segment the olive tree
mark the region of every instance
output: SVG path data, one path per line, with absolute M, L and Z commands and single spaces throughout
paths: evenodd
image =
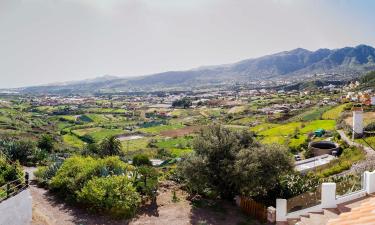
M 249 196 L 261 195 L 274 188 L 280 176 L 292 170 L 292 162 L 288 154 L 286 149 L 279 146 L 263 146 L 257 143 L 252 134 L 246 131 L 239 132 L 231 130 L 219 125 L 213 125 L 201 130 L 193 143 L 194 153 L 179 165 L 179 171 L 181 175 L 186 182 L 187 186 L 191 191 L 206 194 L 208 190 L 211 193 L 216 193 L 224 198 L 230 198 L 237 194 L 245 194 Z

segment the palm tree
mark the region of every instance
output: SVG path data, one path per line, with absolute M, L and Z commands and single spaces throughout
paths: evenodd
M 115 136 L 111 136 L 102 140 L 102 141 L 100 144 L 100 155 L 103 156 L 109 156 L 120 155 L 122 151 L 122 145 L 119 139 Z

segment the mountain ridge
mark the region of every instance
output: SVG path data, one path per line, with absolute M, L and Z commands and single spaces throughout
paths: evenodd
M 239 82 L 248 82 L 257 80 L 274 79 L 284 79 L 299 78 L 310 75 L 324 73 L 335 73 L 353 76 L 375 69 L 375 49 L 368 45 L 361 44 L 355 47 L 348 47 L 333 49 L 323 48 L 313 51 L 301 48 L 297 48 L 289 51 L 284 51 L 256 58 L 245 59 L 231 64 L 204 66 L 188 70 L 180 71 L 168 71 L 154 74 L 135 77 L 125 78 L 118 76 L 107 76 L 81 81 L 72 82 L 60 85 L 46 85 L 20 88 L 16 90 L 25 93 L 82 93 L 105 92 L 157 90 L 178 88 L 182 89 L 197 88 L 203 86 L 222 85 Z

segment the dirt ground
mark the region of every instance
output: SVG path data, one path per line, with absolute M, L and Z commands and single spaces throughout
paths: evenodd
M 30 187 L 33 199 L 33 225 L 71 225 L 75 224 L 90 225 L 118 225 L 122 224 L 133 225 L 243 225 L 258 224 L 246 216 L 235 206 L 231 203 L 227 202 L 222 202 L 213 206 L 205 205 L 194 206 L 190 201 L 186 200 L 187 193 L 179 189 L 172 182 L 164 182 L 159 189 L 156 201 L 150 202 L 142 207 L 137 214 L 132 220 L 113 220 L 105 216 L 91 213 L 86 210 L 70 206 L 57 198 L 46 190 L 33 185 Z M 177 198 L 173 198 L 173 190 L 175 191 Z
M 184 136 L 191 133 L 199 131 L 201 128 L 201 126 L 188 126 L 178 129 L 163 131 L 159 133 L 163 136 L 172 137 L 177 137 Z

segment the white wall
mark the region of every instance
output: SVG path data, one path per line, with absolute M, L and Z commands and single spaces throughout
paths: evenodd
M 31 224 L 32 216 L 32 198 L 29 189 L 27 189 L 12 197 L 0 203 L 0 224 L 3 225 L 26 225 Z
M 353 129 L 356 133 L 357 134 L 363 134 L 363 111 L 361 110 L 354 110 L 353 113 Z
M 310 212 L 319 212 L 326 208 L 336 208 L 338 203 L 339 204 L 357 199 L 366 196 L 366 194 L 370 194 L 375 193 L 375 171 L 371 172 L 366 171 L 364 174 L 365 184 L 364 189 L 359 191 L 342 196 L 336 196 L 336 183 L 323 183 L 321 193 L 321 204 L 308 208 L 297 211 L 291 213 L 287 213 L 287 199 L 276 199 L 276 221 L 281 221 L 279 222 L 285 221 L 290 218 L 297 218 L 302 215 L 308 214 Z

